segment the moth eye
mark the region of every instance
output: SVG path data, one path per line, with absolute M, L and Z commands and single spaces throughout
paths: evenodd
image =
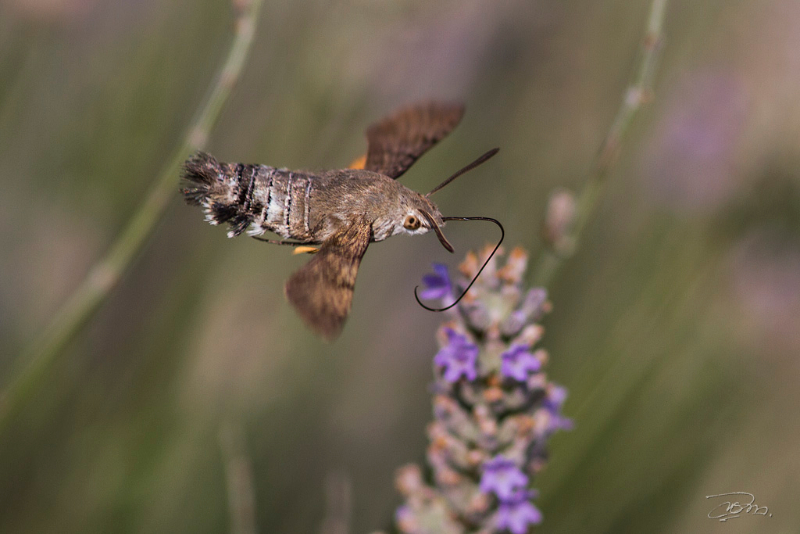
M 417 230 L 420 226 L 420 220 L 416 216 L 412 215 L 408 215 L 405 219 L 403 224 L 405 228 L 411 230 Z

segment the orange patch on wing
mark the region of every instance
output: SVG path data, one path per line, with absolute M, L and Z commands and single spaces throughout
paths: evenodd
M 366 154 L 356 158 L 356 159 L 352 161 L 348 167 L 350 169 L 364 169 L 366 162 L 367 157 Z

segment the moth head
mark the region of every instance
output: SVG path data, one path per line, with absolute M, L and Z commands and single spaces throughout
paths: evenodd
M 442 215 L 436 206 L 426 197 L 415 192 L 409 191 L 397 206 L 392 218 L 392 235 L 402 234 L 419 235 L 434 231 L 442 244 L 448 251 L 453 252 L 453 248 L 444 236 L 441 229 L 444 224 Z
M 457 178 L 472 169 L 480 165 L 495 155 L 500 150 L 496 148 L 487 152 L 465 167 L 456 172 L 424 196 L 406 189 L 397 196 L 399 200 L 390 216 L 392 220 L 389 235 L 404 233 L 414 235 L 424 234 L 431 230 L 435 232 L 441 244 L 450 252 L 455 251 L 444 235 L 441 229 L 447 220 L 452 220 L 452 217 L 444 217 L 433 203 L 429 197 L 443 188 Z M 383 226 L 377 220 L 372 229 Z M 465 220 L 463 217 L 458 220 Z
M 453 219 L 466 220 L 463 218 L 443 217 L 439 211 L 428 198 L 460 176 L 485 162 L 498 153 L 499 149 L 495 148 L 485 153 L 477 159 L 452 175 L 437 186 L 423 197 L 419 197 L 430 206 L 431 211 L 422 211 L 422 215 L 427 221 L 427 229 L 433 229 L 442 245 L 450 252 L 454 252 L 453 248 L 444 235 L 441 228 L 447 220 L 455 220 Z
M 448 251 L 453 252 L 453 248 L 444 235 L 441 228 L 445 224 L 442 215 L 437 207 L 425 196 L 416 194 L 416 198 L 408 199 L 413 201 L 407 203 L 407 208 L 402 220 L 402 231 L 409 234 L 416 235 L 434 231 L 441 243 Z

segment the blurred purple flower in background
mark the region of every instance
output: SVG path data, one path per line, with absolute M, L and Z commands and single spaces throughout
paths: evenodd
M 527 265 L 527 253 L 518 248 L 510 253 L 501 267 L 497 258 L 491 260 L 470 291 L 450 313 L 450 319 L 441 326 L 437 334 L 440 349 L 434 357 L 433 420 L 428 427 L 427 471 L 414 463 L 398 470 L 396 482 L 405 502 L 396 512 L 395 521 L 399 532 L 421 534 L 425 533 L 506 532 L 524 534 L 542 521 L 542 514 L 531 502 L 538 494 L 529 486 L 546 462 L 546 440 L 555 431 L 571 428 L 572 422 L 560 413 L 567 394 L 565 388 L 549 382 L 543 370 L 548 358 L 547 351 L 535 347 L 543 334 L 543 328 L 536 322 L 550 309 L 544 289 L 526 290 L 521 284 Z M 464 277 L 453 284 L 444 266 L 434 265 L 435 273 L 424 277 L 426 296 L 444 301 L 476 274 L 481 262 L 477 254 L 469 253 L 459 269 Z M 492 249 L 486 248 L 480 256 L 486 257 Z
M 740 240 L 730 254 L 728 259 L 731 294 L 730 309 L 738 310 L 742 326 L 737 327 L 737 333 L 761 354 L 796 354 L 800 349 L 800 330 L 797 325 L 800 314 L 800 241 L 787 239 L 773 229 L 760 228 L 752 230 Z
M 714 209 L 728 201 L 739 188 L 737 168 L 739 145 L 751 100 L 742 81 L 732 72 L 709 73 L 702 72 L 689 75 L 672 93 L 665 107 L 665 111 L 645 152 L 644 174 L 653 195 L 658 201 L 679 208 L 698 210 Z

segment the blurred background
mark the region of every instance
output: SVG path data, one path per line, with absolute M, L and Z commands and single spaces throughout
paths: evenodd
M 795 0 L 684 0 L 670 2 L 654 99 L 636 118 L 608 188 L 575 256 L 550 288 L 554 311 L 544 320 L 551 378 L 571 391 L 564 410 L 577 427 L 552 439 L 550 466 L 535 482 L 545 519 L 540 532 L 796 532 L 800 521 L 800 387 L 800 25 L 800 4 Z M 371 247 L 361 267 L 352 313 L 341 339 L 329 346 L 310 334 L 283 298 L 283 282 L 308 258 L 242 238 L 230 240 L 179 199 L 177 175 L 174 198 L 161 224 L 108 300 L 47 373 L 45 380 L 0 437 L 0 532 L 223 532 L 232 523 L 229 494 L 249 485 L 257 530 L 273 533 L 319 532 L 326 515 L 326 487 L 350 488 L 353 533 L 386 528 L 400 499 L 392 483 L 397 466 L 424 458 L 435 327 L 441 318 L 417 306 L 412 291 L 433 260 L 456 265 L 465 252 L 497 237 L 493 225 L 452 225 L 447 232 L 458 253 L 450 257 L 433 237 L 397 238 Z M 340 168 L 365 151 L 364 128 L 399 105 L 427 97 L 464 100 L 468 112 L 458 129 L 403 176 L 405 185 L 424 192 L 492 146 L 502 147 L 499 156 L 436 195 L 444 215 L 493 215 L 505 224 L 507 245 L 539 250 L 540 223 L 549 193 L 556 187 L 580 188 L 631 78 L 649 6 L 649 0 L 376 1 L 283 0 L 264 3 L 249 61 L 210 138 L 208 150 L 221 159 L 299 168 Z M 25 347 L 36 338 L 124 226 L 177 146 L 228 49 L 234 12 L 227 1 L 2 0 L 0 18 L 0 387 L 7 387 Z M 709 494 L 748 490 L 774 515 L 720 523 L 709 519 Z

